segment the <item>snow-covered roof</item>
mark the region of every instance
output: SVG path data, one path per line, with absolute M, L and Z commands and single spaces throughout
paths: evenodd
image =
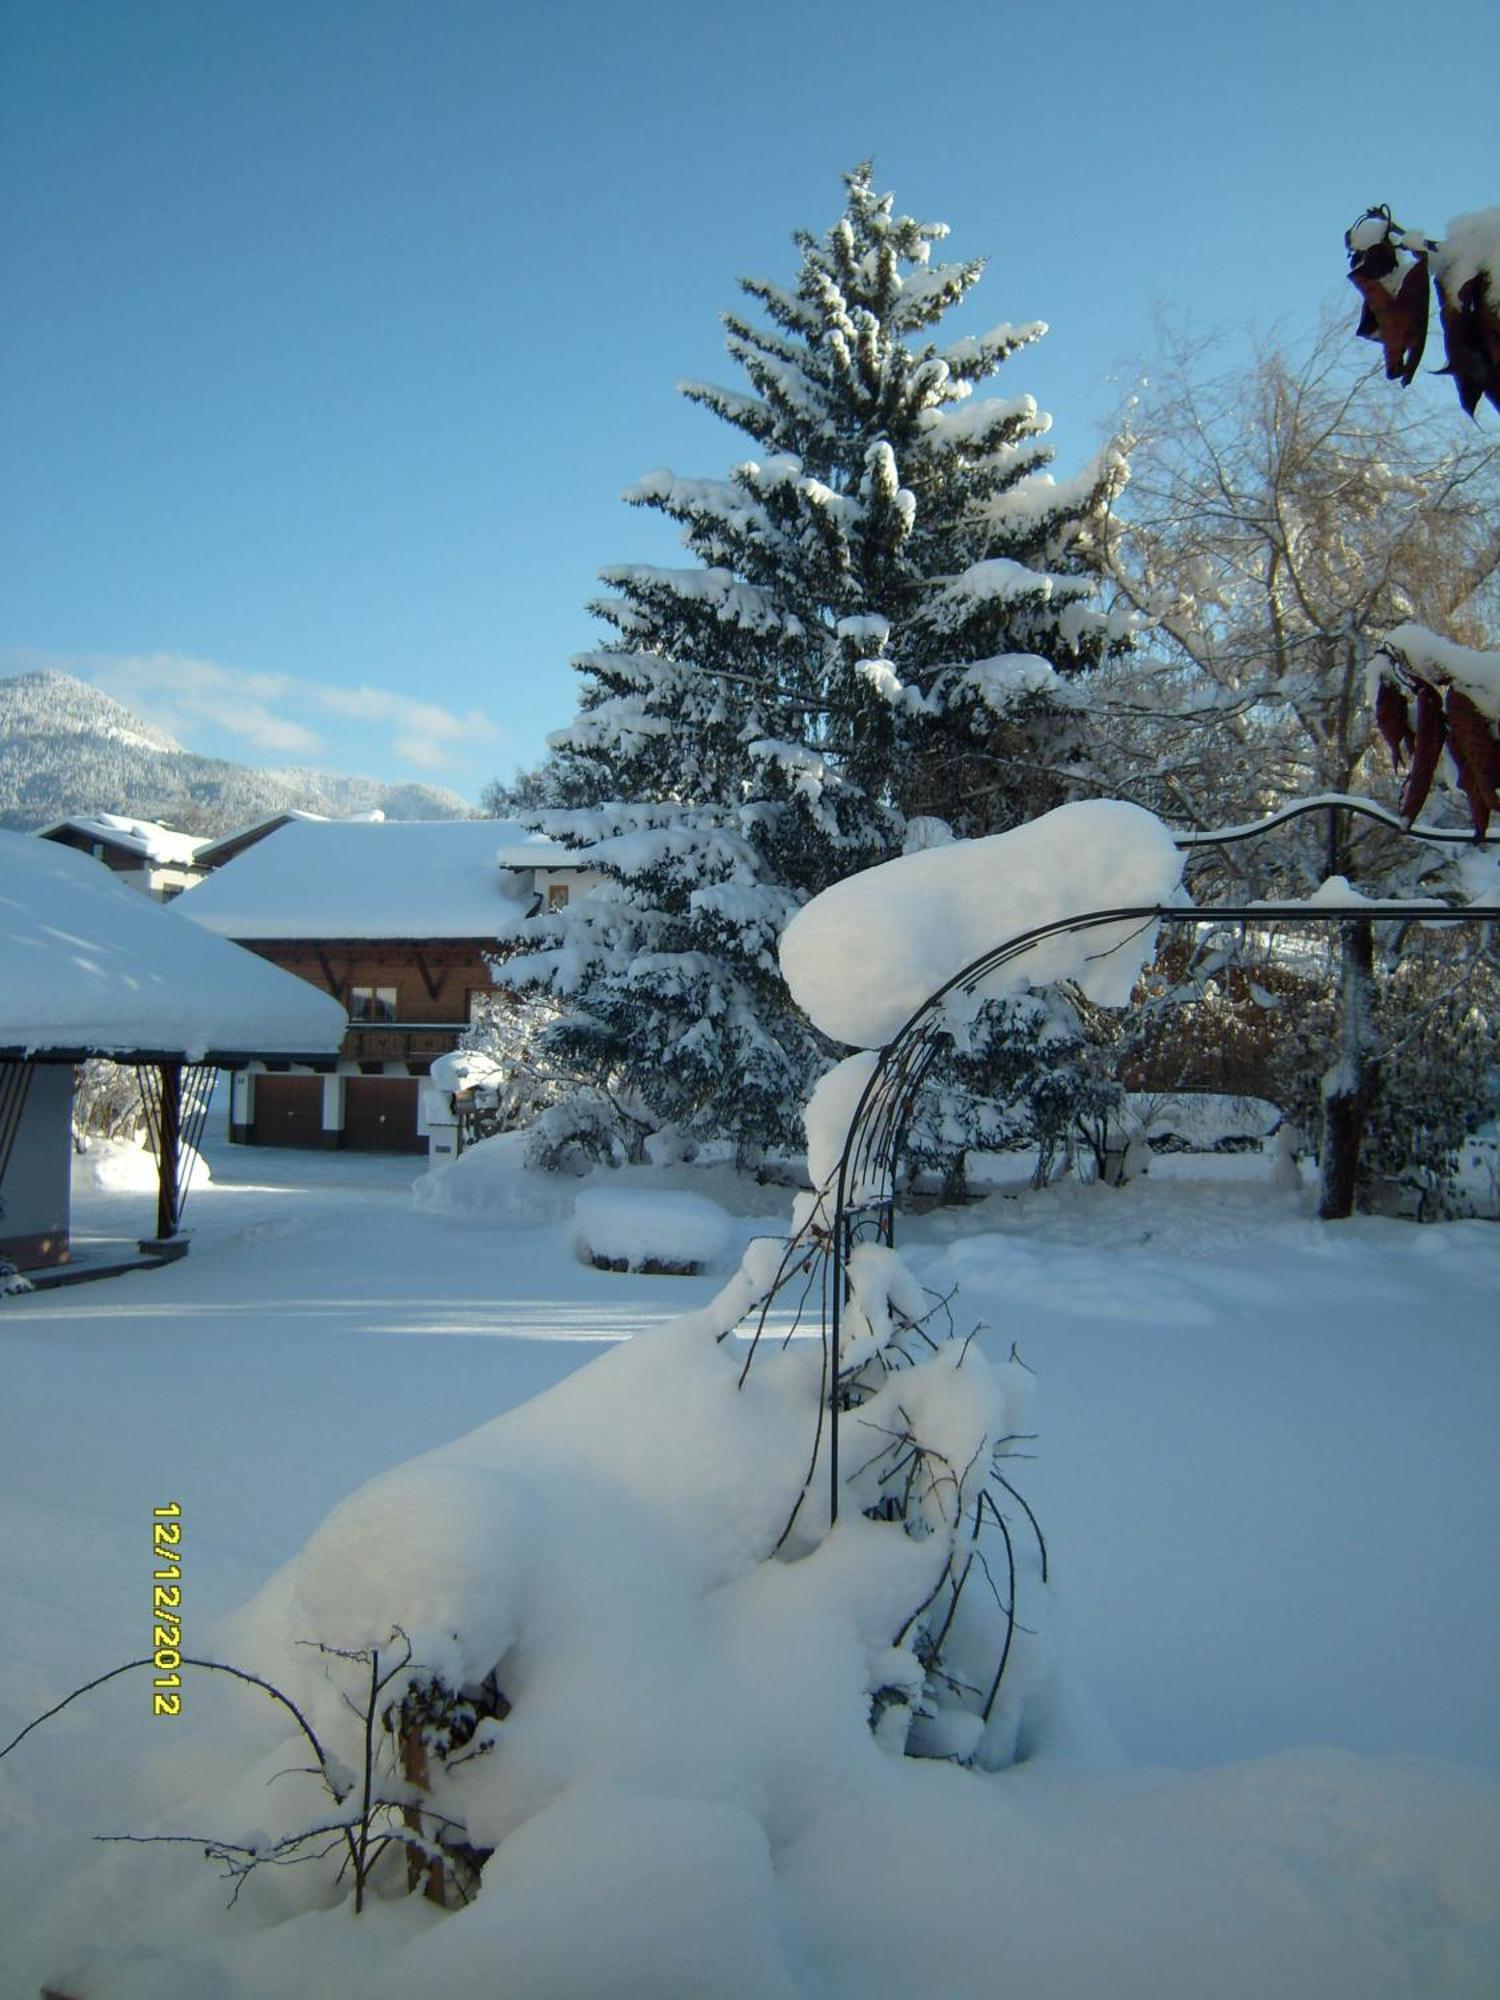
M 92 1053 L 179 1056 L 316 1056 L 336 1054 L 346 1028 L 345 1011 L 336 1001 L 300 980 L 185 921 L 177 911 L 151 902 L 84 853 L 28 835 L 0 831 L 0 1054 Z
M 533 834 L 518 842 L 501 848 L 498 858 L 501 867 L 511 869 L 549 869 L 584 868 L 590 864 L 577 848 L 569 848 L 540 834 Z
M 68 817 L 36 830 L 40 837 L 55 840 L 66 832 L 74 832 L 90 842 L 98 842 L 140 855 L 143 860 L 160 865 L 193 865 L 200 851 L 211 845 L 206 838 L 192 836 L 156 823 L 110 813 Z
M 262 816 L 255 821 L 204 843 L 198 857 L 201 866 L 211 869 L 219 866 L 242 850 L 292 820 L 306 820 L 321 821 L 328 816 L 293 808 Z M 379 812 L 372 815 L 354 816 L 384 818 Z
M 500 855 L 524 843 L 524 829 L 512 821 L 392 822 L 292 821 L 241 853 L 179 899 L 177 908 L 207 929 L 235 939 L 306 940 L 492 938 L 515 917 L 517 903 L 530 897 L 530 881 L 502 868 Z

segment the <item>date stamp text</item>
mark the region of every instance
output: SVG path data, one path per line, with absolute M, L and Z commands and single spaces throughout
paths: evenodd
M 173 1501 L 153 1509 L 153 1578 L 152 1611 L 153 1716 L 178 1717 L 182 1712 L 181 1650 L 182 1638 L 182 1538 L 181 1505 Z

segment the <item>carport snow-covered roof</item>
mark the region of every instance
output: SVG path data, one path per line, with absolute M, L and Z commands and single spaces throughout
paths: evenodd
M 176 908 L 208 930 L 233 939 L 293 941 L 491 939 L 531 900 L 530 878 L 501 865 L 525 839 L 524 829 L 508 820 L 400 822 L 294 821 L 276 830 L 177 899 Z
M 148 1058 L 326 1057 L 336 1054 L 346 1027 L 345 1011 L 332 997 L 183 919 L 176 908 L 153 903 L 86 854 L 28 835 L 0 831 L 0 1057 L 111 1055 Z

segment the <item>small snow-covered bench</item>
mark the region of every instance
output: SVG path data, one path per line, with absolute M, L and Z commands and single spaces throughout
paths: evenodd
M 702 1196 L 688 1192 L 629 1187 L 615 1189 L 595 1187 L 580 1191 L 575 1204 L 575 1243 L 580 1259 L 602 1269 L 671 1275 L 694 1275 L 721 1257 L 729 1245 L 730 1219 L 722 1207 Z

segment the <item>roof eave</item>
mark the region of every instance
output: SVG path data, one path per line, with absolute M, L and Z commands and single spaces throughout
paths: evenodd
M 230 1069 L 244 1068 L 257 1061 L 317 1065 L 338 1061 L 339 1047 L 326 1047 L 314 1050 L 258 1047 L 251 1049 L 215 1049 L 190 1053 L 182 1049 L 127 1049 L 83 1044 L 57 1047 L 0 1046 L 0 1062 L 24 1062 L 55 1065 L 73 1065 L 99 1057 L 126 1066 L 143 1066 L 174 1062 Z

